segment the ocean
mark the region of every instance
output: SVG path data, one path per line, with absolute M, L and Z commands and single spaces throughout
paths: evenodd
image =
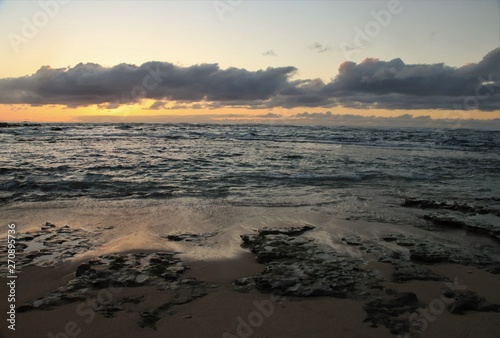
M 500 209 L 500 131 L 455 129 L 377 128 L 269 125 L 172 124 L 44 124 L 0 128 L 0 204 L 78 199 L 82 197 L 100 200 L 202 198 L 237 206 L 280 207 L 327 207 L 330 213 L 338 218 L 416 225 L 425 223 L 419 210 L 407 208 L 400 205 L 408 198 Z M 496 223 L 498 218 L 481 220 Z

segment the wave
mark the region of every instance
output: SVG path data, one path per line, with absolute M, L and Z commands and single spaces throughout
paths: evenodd
M 383 192 L 395 186 L 411 189 L 423 194 L 430 190 L 446 193 L 460 185 L 461 192 L 489 188 L 492 194 L 500 195 L 497 170 L 500 164 L 500 132 L 450 130 L 445 132 L 426 129 L 384 129 L 240 125 L 191 125 L 187 124 L 157 125 L 135 125 L 97 124 L 93 125 L 65 125 L 59 130 L 52 130 L 56 125 L 44 125 L 35 127 L 21 127 L 2 131 L 3 146 L 0 150 L 0 191 L 19 199 L 54 199 L 66 197 L 85 196 L 96 198 L 170 198 L 180 196 L 227 197 L 241 200 L 252 199 L 257 191 L 269 190 L 260 201 L 264 204 L 278 198 L 292 200 L 298 196 L 306 202 L 312 190 L 328 195 L 335 189 L 379 189 Z M 57 143 L 47 144 L 54 139 Z

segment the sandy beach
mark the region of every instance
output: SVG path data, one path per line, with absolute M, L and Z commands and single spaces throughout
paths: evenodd
M 483 267 L 445 262 L 417 264 L 427 269 L 431 280 L 415 280 L 416 276 L 400 281 L 400 262 L 386 262 L 378 248 L 388 248 L 395 243 L 387 235 L 396 233 L 391 225 L 334 219 L 327 209 L 234 207 L 208 200 L 183 199 L 166 203 L 157 201 L 98 201 L 90 200 L 13 204 L 2 208 L 4 218 L 15 224 L 19 240 L 17 244 L 16 314 L 15 331 L 9 329 L 5 323 L 0 329 L 0 334 L 4 337 L 230 337 L 397 337 L 393 320 L 407 323 L 406 329 L 398 334 L 402 337 L 500 337 L 500 323 L 498 286 L 500 278 Z M 287 247 L 299 239 L 301 247 L 310 246 L 305 255 L 322 257 L 327 253 L 341 258 L 339 264 L 352 264 L 340 278 L 360 278 L 332 297 L 318 283 L 312 293 L 305 276 L 299 279 L 305 289 L 276 287 L 276 283 L 291 277 L 263 273 L 282 261 L 293 264 L 283 256 L 270 258 L 267 252 L 241 243 L 243 234 L 260 234 L 253 238 L 273 240 L 288 236 Z M 452 291 L 471 291 L 477 293 L 478 300 L 469 295 L 468 303 L 485 301 L 473 311 L 474 304 L 464 308 L 463 314 L 451 313 L 449 308 L 458 300 L 443 295 L 443 290 L 451 287 Z M 398 231 L 399 235 L 433 237 L 436 241 L 451 234 L 435 233 L 409 226 Z M 148 273 L 159 267 L 150 265 L 154 261 L 176 270 L 174 276 L 158 278 Z M 496 243 L 487 238 L 472 235 L 468 240 L 484 246 Z M 0 290 L 5 298 L 8 293 L 8 280 L 3 276 Z M 316 273 L 330 273 L 321 269 L 331 263 L 325 261 L 318 264 Z M 299 228 L 306 224 L 314 228 L 297 234 Z M 8 302 L 2 301 L 2 313 L 8 312 Z M 122 274 L 137 269 L 132 279 Z M 33 246 L 38 239 L 43 239 L 44 247 Z M 399 249 L 412 248 L 411 243 L 402 243 Z M 273 242 L 265 242 L 262 247 L 268 251 Z M 245 284 L 252 275 L 257 284 Z M 300 263 L 303 258 L 298 254 L 292 261 Z M 91 283 L 109 280 L 109 285 Z M 263 279 L 271 289 L 263 288 Z M 286 233 L 278 233 L 276 229 L 285 229 Z M 268 234 L 261 229 L 274 229 Z M 108 270 L 119 275 L 106 275 Z

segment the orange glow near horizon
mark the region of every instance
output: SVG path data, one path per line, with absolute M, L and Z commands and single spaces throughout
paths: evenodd
M 112 118 L 123 117 L 125 121 L 127 117 L 134 117 L 134 120 L 138 120 L 142 117 L 146 118 L 157 117 L 171 117 L 181 121 L 183 117 L 189 117 L 189 122 L 196 122 L 196 117 L 202 118 L 213 117 L 214 122 L 248 120 L 265 122 L 269 120 L 258 116 L 269 113 L 280 114 L 284 124 L 293 122 L 292 115 L 305 112 L 314 113 L 323 113 L 330 111 L 336 115 L 352 114 L 361 116 L 390 117 L 395 117 L 408 114 L 414 117 L 429 116 L 433 119 L 470 119 L 487 120 L 500 118 L 500 113 L 496 111 L 492 112 L 477 111 L 441 110 L 396 110 L 374 109 L 357 109 L 341 107 L 329 108 L 317 108 L 301 107 L 289 109 L 282 108 L 264 109 L 253 109 L 238 107 L 227 107 L 214 109 L 204 108 L 200 109 L 186 108 L 175 109 L 175 103 L 168 104 L 166 109 L 153 110 L 148 109 L 154 101 L 145 99 L 142 103 L 133 105 L 123 105 L 115 109 L 108 109 L 94 105 L 85 107 L 71 108 L 61 105 L 30 106 L 26 105 L 0 105 L 0 122 L 36 122 L 43 123 L 56 122 L 67 123 L 84 121 L 89 122 L 102 122 L 107 117 Z

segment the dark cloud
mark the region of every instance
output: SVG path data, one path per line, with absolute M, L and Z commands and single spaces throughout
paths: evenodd
M 319 79 L 292 80 L 297 68 L 291 67 L 268 68 L 264 70 L 252 71 L 236 68 L 220 69 L 217 64 L 205 64 L 183 67 L 163 62 L 149 62 L 139 66 L 123 64 L 112 67 L 104 67 L 93 63 L 79 64 L 72 68 L 55 69 L 45 66 L 30 76 L 0 79 L 0 103 L 37 105 L 60 104 L 73 107 L 97 104 L 102 108 L 112 109 L 121 105 L 139 102 L 145 98 L 156 100 L 149 109 L 163 109 L 166 102 L 174 102 L 179 105 L 213 109 L 223 107 L 268 108 L 322 107 L 327 108 L 340 106 L 358 109 L 368 109 L 372 108 L 409 110 L 418 109 L 473 110 L 493 111 L 500 109 L 500 47 L 486 55 L 481 61 L 456 68 L 440 64 L 406 64 L 399 58 L 388 61 L 368 58 L 359 63 L 347 61 L 339 65 L 339 74 L 327 84 Z M 314 44 L 314 49 L 320 50 L 324 45 Z
M 470 109 L 493 110 L 500 109 L 500 47 L 486 55 L 480 62 L 457 68 L 450 67 L 443 64 L 423 64 L 407 65 L 400 59 L 395 59 L 387 62 L 369 58 L 358 64 L 348 61 L 340 65 L 338 76 L 323 88 L 324 97 L 335 98 L 336 103 L 345 106 L 352 104 L 360 104 L 366 108 L 407 109 Z
M 164 108 L 165 108 L 166 102 L 160 101 L 156 101 L 148 108 L 151 110 L 158 110 Z
M 42 67 L 34 75 L 17 78 L 0 79 L 0 103 L 41 105 L 46 104 L 63 104 L 71 107 L 103 104 L 110 108 L 124 104 L 137 102 L 145 98 L 158 100 L 185 101 L 193 102 L 206 101 L 232 102 L 245 101 L 256 103 L 267 100 L 288 84 L 288 79 L 297 70 L 293 67 L 269 68 L 265 70 L 251 71 L 235 68 L 221 69 L 215 64 L 204 64 L 187 67 L 180 67 L 169 63 L 149 62 L 139 66 L 123 64 L 108 68 L 95 64 L 79 64 L 72 68 L 65 68 L 54 69 L 47 66 Z
M 204 108 L 203 105 L 195 103 L 196 104 L 176 104 L 172 106 L 167 106 L 169 102 L 161 101 L 156 101 L 147 109 L 150 110 L 173 110 L 194 109 L 200 109 Z

